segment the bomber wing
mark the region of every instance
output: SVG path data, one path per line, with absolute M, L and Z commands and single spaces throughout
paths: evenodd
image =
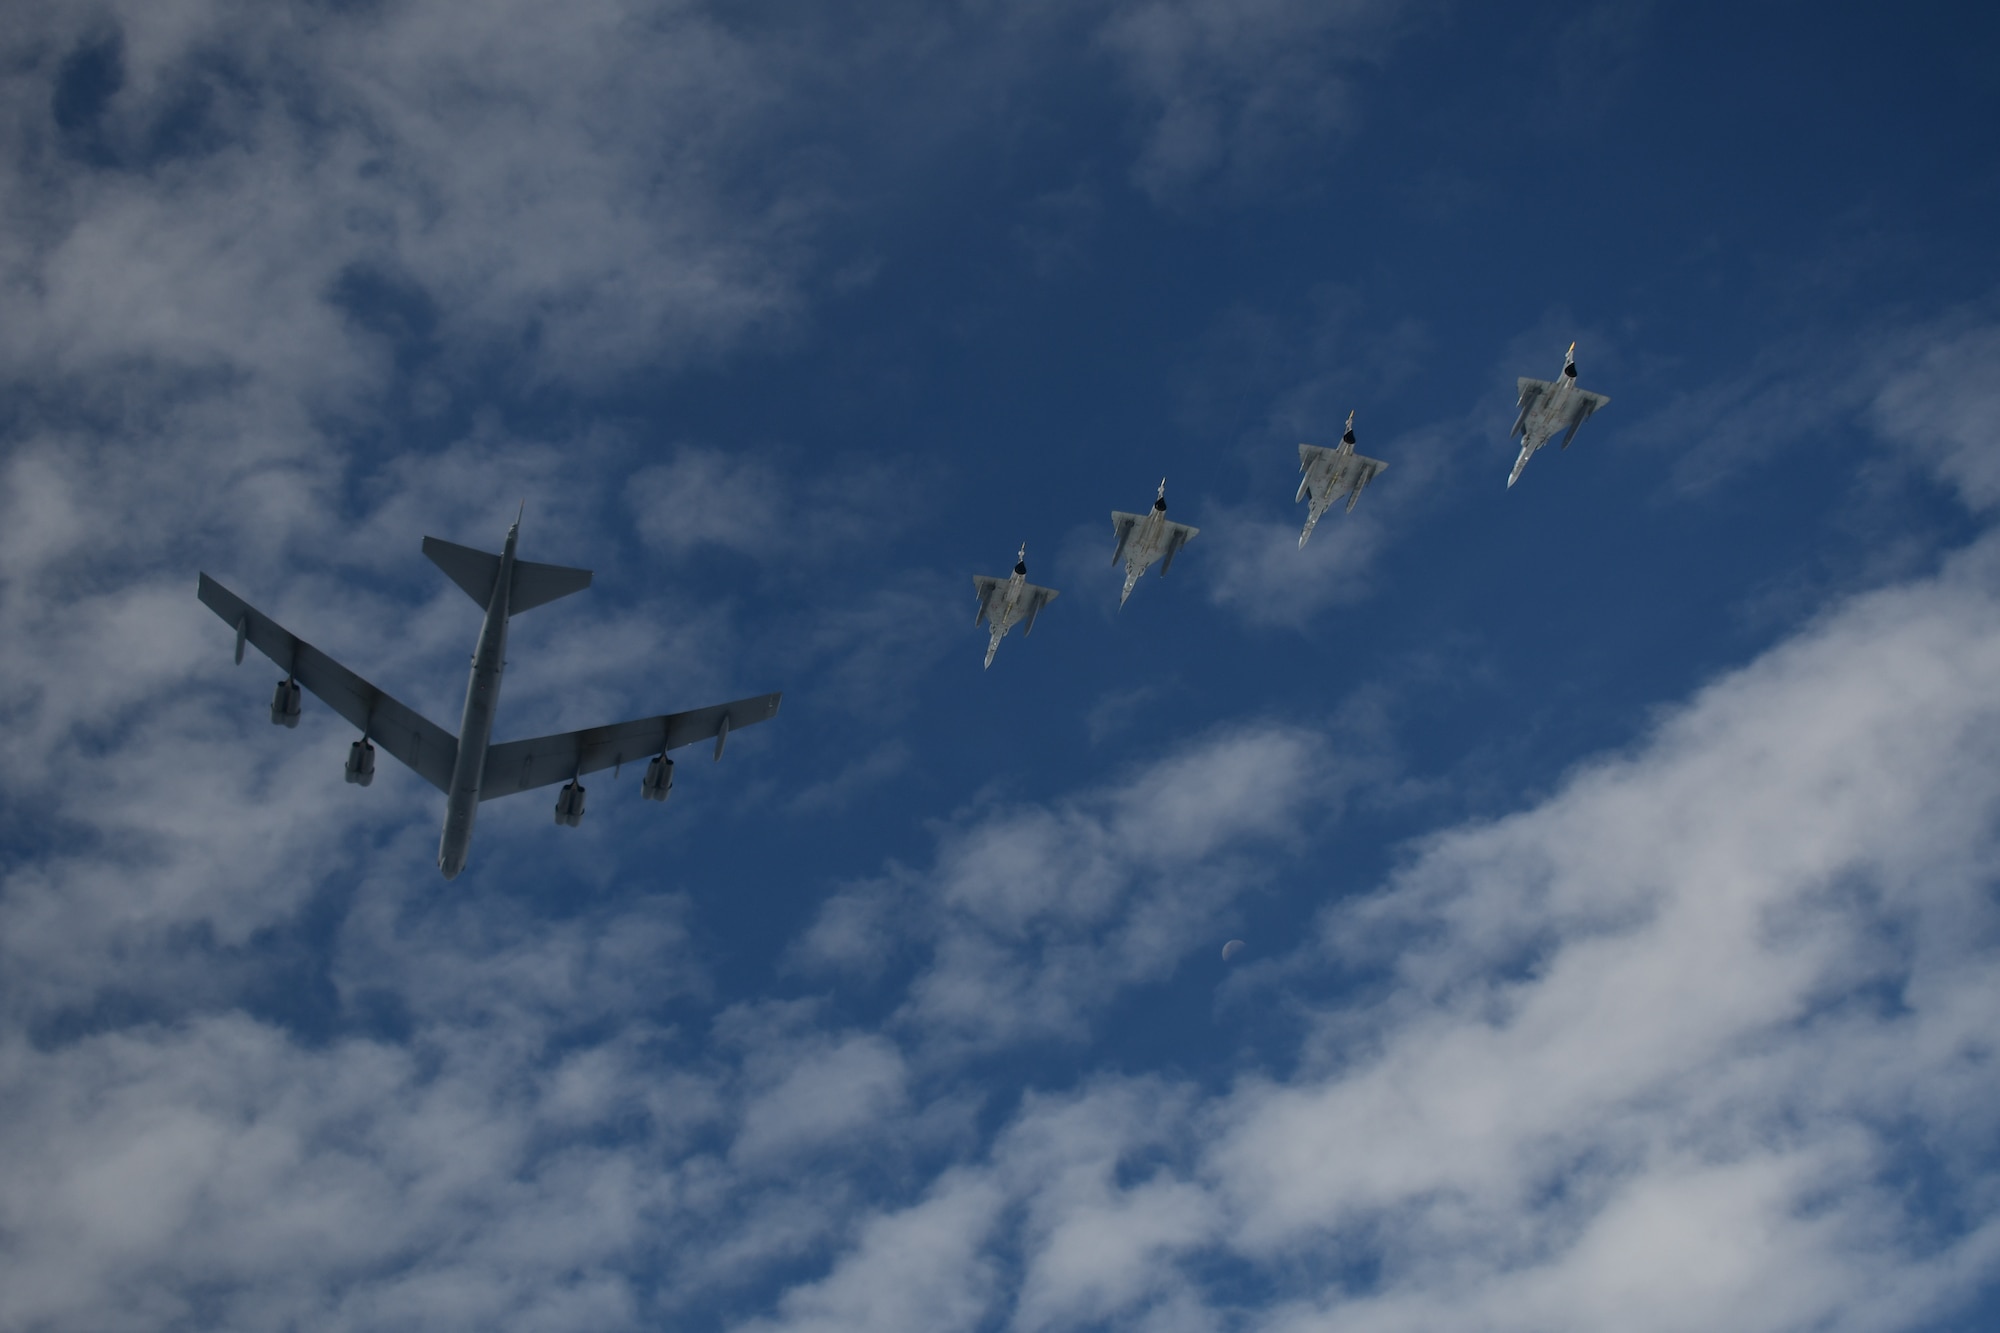
M 771 719 L 778 711 L 781 695 L 773 693 L 681 713 L 662 715 L 618 724 L 493 745 L 487 750 L 480 795 L 482 801 L 540 787 L 627 762 L 641 761 L 669 750 L 712 738 L 717 739 L 716 756 L 720 756 L 728 732 Z
M 237 659 L 240 663 L 243 642 L 256 647 L 304 687 L 394 757 L 441 791 L 448 790 L 457 752 L 457 738 L 288 631 L 204 573 L 200 575 L 198 594 L 201 601 L 239 632 Z

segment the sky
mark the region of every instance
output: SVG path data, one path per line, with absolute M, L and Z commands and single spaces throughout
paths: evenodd
M 713 1330 L 735 1333 L 1482 1333 L 1983 1331 L 2000 1319 L 2000 214 L 2000 12 L 1990 5 L 1408 0 L 612 1 L 79 0 L 0 13 L 0 1329 Z M 481 611 L 420 555 L 426 534 L 495 551 L 522 505 L 521 555 L 595 570 L 593 587 L 514 622 L 496 740 L 784 691 L 780 716 L 682 761 L 667 805 L 640 800 L 638 772 L 594 776 L 581 828 L 554 825 L 550 790 L 486 804 L 461 878 L 436 870 L 442 796 L 385 757 L 370 788 L 341 781 L 352 729 L 310 697 L 296 731 L 269 725 L 272 668 L 194 598 L 202 571 L 436 722 L 455 725 Z M 1507 489 L 1516 376 L 1553 378 L 1573 340 L 1583 383 L 1611 404 Z M 1348 411 L 1382 477 L 1298 549 L 1297 444 L 1334 444 Z M 1119 609 L 1109 512 L 1145 508 L 1160 480 L 1197 539 Z M 1062 595 L 985 670 L 971 577 L 1005 573 L 1025 540 L 1030 577 Z

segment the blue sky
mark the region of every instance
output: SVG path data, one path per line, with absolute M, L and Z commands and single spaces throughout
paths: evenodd
M 188 3 L 48 6 L 0 24 L 0 451 L 0 773 L 0 1327 L 817 1330 L 1973 1330 L 1998 1309 L 2000 881 L 2000 270 L 2000 19 L 1988 7 L 1161 0 L 877 5 Z M 455 721 L 479 611 L 420 556 L 425 534 L 494 549 L 524 498 L 526 557 L 594 568 L 593 589 L 517 620 L 498 730 L 503 739 L 783 689 L 781 717 L 687 763 L 665 808 L 605 774 L 578 831 L 553 826 L 546 793 L 486 805 L 465 876 L 435 871 L 441 797 L 400 769 L 363 791 L 339 780 L 349 731 L 313 701 L 296 732 L 267 725 L 270 667 L 229 665 L 230 634 L 193 597 L 202 570 L 437 721 Z M 1552 377 L 1568 342 L 1608 409 L 1506 490 L 1515 376 Z M 1297 550 L 1296 444 L 1333 442 L 1348 410 L 1383 477 Z M 1108 511 L 1143 507 L 1160 477 L 1199 539 L 1119 610 Z M 1004 573 L 1018 543 L 1061 599 L 983 671 L 970 576 Z

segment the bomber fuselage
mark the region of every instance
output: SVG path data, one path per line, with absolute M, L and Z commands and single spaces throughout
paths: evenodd
M 456 878 L 465 865 L 478 807 L 486 754 L 490 744 L 504 667 L 511 594 L 519 522 L 509 529 L 499 567 L 475 649 L 459 733 L 457 754 L 447 795 L 447 808 L 437 861 L 446 879 Z

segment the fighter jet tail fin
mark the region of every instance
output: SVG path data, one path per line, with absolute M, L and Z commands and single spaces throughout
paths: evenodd
M 422 543 L 423 553 L 483 609 L 489 605 L 501 565 L 500 556 L 427 536 Z
M 587 588 L 594 575 L 588 570 L 517 560 L 514 565 L 509 600 L 509 614 L 518 614 Z

